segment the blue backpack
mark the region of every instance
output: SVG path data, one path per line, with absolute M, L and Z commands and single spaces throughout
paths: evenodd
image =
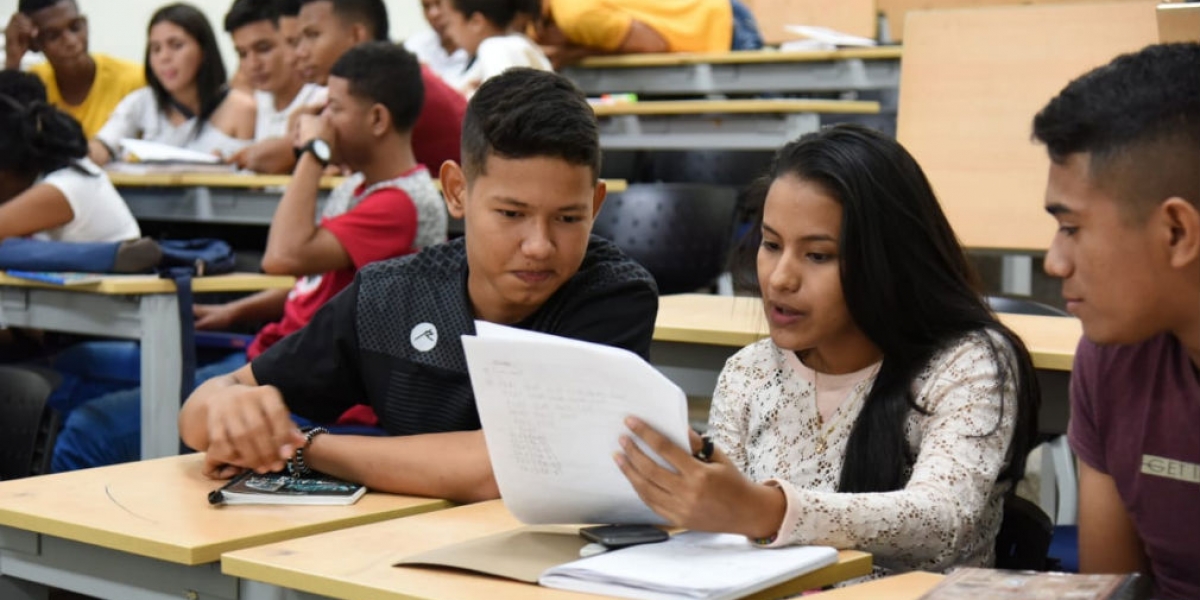
M 126 242 L 73 243 L 19 238 L 10 238 L 0 242 L 0 270 L 60 271 L 100 273 L 154 273 L 174 281 L 178 300 L 183 363 L 181 373 L 181 401 L 186 399 L 193 389 L 196 359 L 192 282 L 192 277 L 230 273 L 235 270 L 235 254 L 226 242 L 216 239 L 167 240 L 155 241 L 148 238 Z

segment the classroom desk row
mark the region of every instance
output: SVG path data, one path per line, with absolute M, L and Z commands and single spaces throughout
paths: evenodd
M 0 325 L 15 326 L 106 337 L 138 340 L 141 344 L 141 383 L 142 455 L 147 458 L 175 455 L 179 449 L 177 429 L 182 358 L 181 351 L 179 309 L 174 282 L 151 275 L 110 276 L 96 283 L 66 287 L 50 285 L 12 277 L 0 272 Z M 227 292 L 252 292 L 270 289 L 289 289 L 294 283 L 293 277 L 240 273 L 193 279 L 194 293 Z
M 645 95 L 685 95 L 828 92 L 862 91 L 895 89 L 899 86 L 901 50 L 899 46 L 871 48 L 854 48 L 829 51 L 745 51 L 714 53 L 669 53 L 591 57 L 576 66 L 563 69 L 564 73 L 590 96 L 618 92 Z
M 499 500 L 454 508 L 446 501 L 369 492 L 356 505 L 341 507 L 267 506 L 209 506 L 205 496 L 219 484 L 202 477 L 200 455 L 188 455 L 0 483 L 0 598 L 7 600 L 44 600 L 49 586 L 109 599 L 269 600 L 323 598 L 354 600 L 445 600 L 469 598 L 529 598 L 551 600 L 595 597 L 458 571 L 392 566 L 404 557 L 522 527 Z M 776 598 L 858 577 L 871 572 L 870 554 L 844 550 L 835 564 L 752 596 L 757 599 Z
M 284 189 L 291 177 L 287 175 L 232 173 L 191 173 L 145 174 L 109 173 L 110 178 L 137 219 L 157 221 L 265 226 L 270 224 Z M 318 211 L 323 203 L 325 194 L 344 180 L 337 177 L 327 177 L 321 180 L 321 195 L 318 201 Z M 608 179 L 606 184 L 610 193 L 618 193 L 627 189 L 627 181 L 618 179 Z

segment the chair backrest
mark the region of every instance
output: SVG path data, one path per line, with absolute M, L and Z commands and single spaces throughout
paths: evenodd
M 1071 316 L 1068 312 L 1053 306 L 1025 298 L 1017 298 L 1005 296 L 989 295 L 986 299 L 991 309 L 998 313 L 1004 313 L 1039 316 L 1057 316 L 1064 317 Z
M 55 386 L 52 380 L 44 374 L 28 369 L 0 365 L 0 480 L 14 479 L 48 473 L 54 444 L 60 424 L 58 413 L 45 403 Z
M 655 278 L 661 294 L 690 292 L 712 284 L 724 269 L 732 235 L 737 196 L 734 188 L 689 184 L 640 184 L 630 185 L 627 191 L 608 197 L 595 223 L 593 232 L 612 241 L 634 260 L 645 266 Z
M 996 540 L 996 558 L 995 567 L 1001 569 L 1030 570 L 1047 570 L 1048 553 L 1054 530 L 1053 524 L 1050 519 L 1038 505 L 1011 493 L 1004 501 L 1003 519 Z

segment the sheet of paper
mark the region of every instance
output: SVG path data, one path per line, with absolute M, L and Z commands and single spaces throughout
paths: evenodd
M 215 164 L 220 163 L 220 159 L 213 154 L 195 151 L 165 144 L 130 138 L 120 140 L 121 147 L 126 153 L 134 155 L 141 162 L 180 162 L 206 164 Z
M 869 38 L 852 35 L 824 27 L 805 25 L 785 25 L 785 30 L 791 33 L 823 45 L 832 47 L 845 46 L 868 47 L 877 45 L 876 41 Z M 780 49 L 790 49 L 784 47 Z M 789 42 L 783 46 L 787 46 Z
M 613 460 L 621 436 L 629 433 L 623 420 L 630 415 L 640 418 L 683 448 L 688 448 L 686 396 L 680 389 L 637 355 L 621 349 L 477 322 L 477 336 L 463 336 L 463 345 L 493 469 L 506 506 L 521 521 L 532 524 L 565 523 L 664 523 L 641 501 Z
M 584 592 L 650 600 L 688 598 L 712 600 L 741 597 L 837 562 L 837 551 L 831 547 L 798 546 L 775 549 L 757 548 L 741 535 L 686 532 L 675 535 L 667 542 L 635 546 L 568 563 L 548 570 L 538 581 L 543 586 Z

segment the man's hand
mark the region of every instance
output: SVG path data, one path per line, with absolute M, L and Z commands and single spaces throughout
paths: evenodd
M 283 470 L 285 463 L 306 440 L 294 423 L 278 389 L 271 386 L 239 386 L 225 388 L 208 402 L 207 414 L 208 446 L 206 450 L 206 473 L 212 476 L 229 476 L 236 470 L 225 467 L 238 467 L 262 473 Z
M 6 69 L 19 69 L 21 60 L 24 56 L 33 46 L 38 31 L 32 20 L 26 15 L 16 11 L 11 18 L 5 30 Z
M 332 154 L 336 157 L 337 149 L 335 145 L 334 132 L 327 116 L 323 113 L 319 115 L 304 114 L 299 117 L 293 142 L 295 148 L 302 148 L 315 139 L 324 140 L 329 146 Z
M 194 328 L 198 330 L 219 331 L 226 331 L 239 321 L 239 316 L 233 304 L 222 304 L 220 305 L 194 305 L 193 310 L 195 318 Z

